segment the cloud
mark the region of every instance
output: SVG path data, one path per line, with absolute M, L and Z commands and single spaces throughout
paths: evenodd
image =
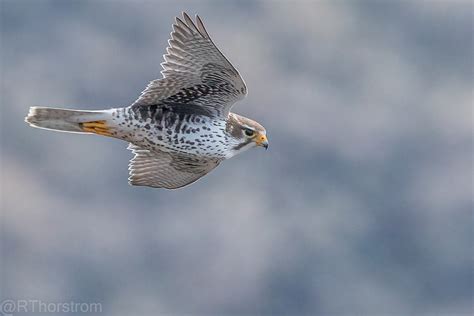
M 83 300 L 103 302 L 104 314 L 167 313 L 211 314 L 468 313 L 472 295 L 470 250 L 472 246 L 472 123 L 472 43 L 468 2 L 399 4 L 311 2 L 291 3 L 266 2 L 246 3 L 218 3 L 84 2 L 58 6 L 51 2 L 6 1 L 2 12 L 1 137 L 1 164 L 3 291 L 10 297 L 28 297 L 55 301 Z M 158 76 L 173 16 L 183 10 L 201 14 L 213 39 L 241 72 L 249 88 L 249 97 L 232 109 L 262 122 L 269 132 L 270 148 L 267 152 L 254 150 L 224 163 L 204 179 L 180 191 L 165 191 L 133 187 L 127 184 L 127 163 L 131 155 L 121 142 L 98 137 L 47 132 L 29 128 L 22 122 L 29 106 L 34 104 L 90 109 L 129 105 L 150 80 Z

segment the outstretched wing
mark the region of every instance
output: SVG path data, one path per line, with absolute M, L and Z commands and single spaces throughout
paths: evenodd
M 163 68 L 162 74 L 164 78 L 151 81 L 146 88 L 132 106 L 146 106 L 155 105 L 162 101 L 166 101 L 194 106 L 203 106 L 207 108 L 213 108 L 216 116 L 226 117 L 230 109 L 235 102 L 245 97 L 247 90 L 246 86 L 239 73 L 213 43 L 200 18 L 196 15 L 196 24 L 185 12 L 182 19 L 176 18 L 166 54 L 164 56 L 165 61 L 161 64 Z
M 208 173 L 220 164 L 220 160 L 213 160 L 198 158 L 186 155 L 177 154 L 160 151 L 150 151 L 131 144 L 127 147 L 136 155 L 131 160 L 129 166 L 129 183 L 132 185 L 143 186 L 147 186 L 159 188 L 174 189 L 182 187 L 194 182 Z

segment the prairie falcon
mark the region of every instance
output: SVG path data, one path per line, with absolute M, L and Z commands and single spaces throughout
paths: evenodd
M 135 102 L 128 107 L 94 111 L 86 111 L 39 107 L 31 107 L 25 121 L 34 127 L 69 132 L 95 134 L 112 137 L 127 141 L 134 155 L 129 164 L 129 184 L 171 189 L 183 187 L 199 179 L 219 165 L 223 160 L 228 159 L 254 146 L 268 147 L 265 127 L 254 121 L 229 111 L 235 102 L 244 98 L 247 93 L 247 88 L 239 73 L 213 43 L 198 15 L 195 22 L 184 12 L 182 18 L 176 18 L 162 66 L 162 78 L 151 81 Z

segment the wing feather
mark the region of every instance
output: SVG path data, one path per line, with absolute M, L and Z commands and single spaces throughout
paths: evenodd
M 230 109 L 235 102 L 245 97 L 247 90 L 245 83 L 239 73 L 215 45 L 211 39 L 200 17 L 196 15 L 196 23 L 185 12 L 182 19 L 177 17 L 174 24 L 169 43 L 162 65 L 162 79 L 152 80 L 132 106 L 145 106 L 154 105 L 171 98 L 175 102 L 180 102 L 179 98 L 183 91 L 191 91 L 196 87 L 206 87 L 207 93 L 201 93 L 198 98 L 193 98 L 193 106 L 205 105 L 214 107 L 215 115 L 226 117 Z M 188 103 L 185 99 L 182 103 Z
M 174 189 L 182 187 L 194 182 L 208 173 L 218 165 L 221 161 L 198 158 L 179 154 L 157 151 L 150 151 L 131 144 L 130 143 L 128 149 L 132 150 L 135 156 L 131 160 L 129 166 L 129 181 L 130 185 L 147 186 L 158 188 Z

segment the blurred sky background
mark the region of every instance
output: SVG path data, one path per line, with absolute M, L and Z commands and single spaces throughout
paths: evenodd
M 47 302 L 101 302 L 104 315 L 257 315 L 422 314 L 457 315 L 473 313 L 473 132 L 473 1 L 166 1 L 89 1 L 1 0 L 1 298 L 38 299 Z M 200 14 L 216 44 L 240 71 L 248 86 L 249 96 L 234 107 L 233 111 L 257 120 L 267 128 L 270 144 L 269 151 L 254 149 L 228 161 L 197 183 L 175 192 L 127 185 L 127 165 L 131 155 L 124 142 L 95 136 L 57 133 L 30 128 L 23 121 L 30 105 L 93 109 L 129 106 L 150 80 L 160 76 L 160 67 L 174 17 L 183 11 Z

